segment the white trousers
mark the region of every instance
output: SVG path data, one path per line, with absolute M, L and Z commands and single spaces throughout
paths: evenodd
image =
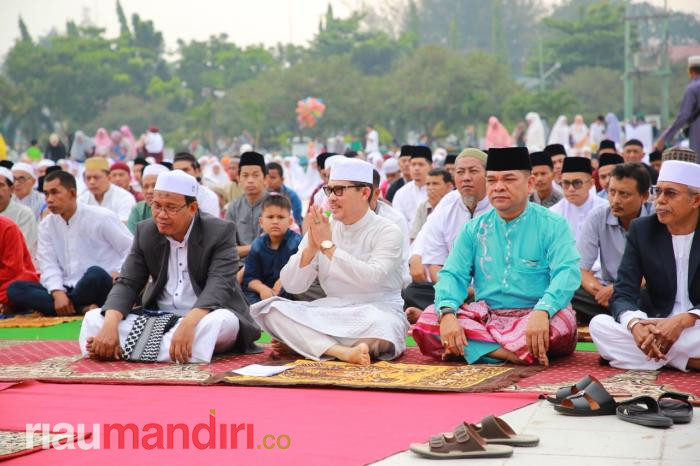
M 700 326 L 695 326 L 684 330 L 668 352 L 666 361 L 647 360 L 646 356 L 637 346 L 632 334 L 628 329 L 608 315 L 596 315 L 589 324 L 589 332 L 601 356 L 610 362 L 611 367 L 623 369 L 642 370 L 656 370 L 667 365 L 685 371 L 689 358 L 700 358 Z
M 259 317 L 263 320 L 264 326 L 274 337 L 305 357 L 316 361 L 333 359 L 323 355 L 331 346 L 340 345 L 350 347 L 365 342 L 369 347 L 371 355 L 377 357 L 385 353 L 393 353 L 393 345 L 390 341 L 374 338 L 366 338 L 356 339 L 330 336 L 297 322 L 276 309 L 272 309 Z
M 227 309 L 218 309 L 210 312 L 199 321 L 195 328 L 195 333 L 190 362 L 195 363 L 209 363 L 214 353 L 223 352 L 231 348 L 234 344 L 239 331 L 239 321 L 237 316 Z M 99 308 L 87 312 L 82 323 L 79 342 L 83 358 L 88 356 L 86 346 L 88 337 L 94 337 L 100 332 L 105 319 Z M 181 320 L 163 336 L 158 357 L 158 362 L 172 362 L 169 351 L 172 339 L 181 322 Z M 120 343 L 123 348 L 128 335 L 138 316 L 131 314 L 120 322 L 118 328 Z

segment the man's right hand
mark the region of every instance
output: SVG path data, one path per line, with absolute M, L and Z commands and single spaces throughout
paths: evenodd
M 463 330 L 454 314 L 445 314 L 440 321 L 440 337 L 441 343 L 445 351 L 445 356 L 449 355 L 464 356 L 464 350 L 467 345 L 467 341 Z
M 427 281 L 427 277 L 425 271 L 425 269 L 419 256 L 413 256 L 410 261 L 410 274 L 414 283 L 419 283 Z
M 118 311 L 108 310 L 105 315 L 105 319 L 99 333 L 93 338 L 88 338 L 87 344 L 87 348 L 90 358 L 106 360 L 117 360 L 121 359 L 122 351 L 120 344 L 118 326 L 123 317 Z
M 54 302 L 54 306 L 57 316 L 66 316 L 75 315 L 76 313 L 74 306 L 72 302 L 65 291 L 59 290 L 52 291 L 52 297 Z

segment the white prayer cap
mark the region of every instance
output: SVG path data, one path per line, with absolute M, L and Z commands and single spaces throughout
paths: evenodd
M 329 181 L 336 181 L 340 180 L 347 181 L 352 181 L 370 184 L 373 184 L 373 168 L 371 164 L 365 161 L 353 158 L 344 158 L 344 160 L 336 162 L 332 166 Z
M 35 171 L 32 165 L 23 162 L 19 162 L 14 164 L 11 170 L 13 172 L 18 171 L 22 171 L 28 173 L 33 177 L 35 177 Z
M 398 172 L 399 170 L 399 165 L 396 159 L 392 157 L 384 161 L 383 168 L 385 173 L 388 174 L 393 174 Z
M 38 168 L 42 168 L 54 166 L 56 165 L 54 161 L 49 159 L 43 159 L 39 161 L 37 165 Z
M 14 178 L 11 172 L 8 168 L 4 167 L 0 167 L 0 176 L 5 177 L 10 183 L 14 183 Z
M 700 66 L 700 55 L 694 55 L 696 56 L 692 56 L 688 57 L 688 68 Z
M 150 176 L 157 176 L 161 173 L 167 172 L 170 170 L 163 165 L 157 164 L 150 164 L 144 168 L 142 174 L 142 178 Z
M 155 191 L 161 191 L 179 194 L 186 196 L 196 197 L 198 190 L 198 182 L 194 177 L 181 170 L 173 170 L 158 175 L 155 187 Z
M 243 143 L 240 147 L 239 153 L 242 154 L 246 152 L 251 152 L 253 149 L 251 145 L 246 143 L 244 145 Z
M 682 184 L 694 189 L 700 189 L 700 165 L 694 163 L 674 160 L 669 160 L 662 163 L 657 183 L 660 182 L 672 182 Z
M 326 170 L 330 170 L 333 164 L 334 164 L 340 161 L 347 159 L 345 156 L 341 155 L 335 155 L 328 157 L 325 161 L 325 162 L 324 166 Z

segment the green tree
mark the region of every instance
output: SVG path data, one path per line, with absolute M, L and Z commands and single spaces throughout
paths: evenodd
M 20 40 L 23 42 L 27 42 L 31 43 L 32 42 L 32 38 L 25 23 L 24 22 L 22 17 L 20 15 L 18 23 L 20 32 Z
M 125 37 L 130 37 L 131 33 L 127 19 L 120 2 L 117 0 L 116 7 L 117 14 L 120 26 L 120 36 Z

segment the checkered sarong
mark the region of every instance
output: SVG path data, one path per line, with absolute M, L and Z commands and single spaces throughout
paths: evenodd
M 156 362 L 158 358 L 163 337 L 176 323 L 180 317 L 174 314 L 165 314 L 157 316 L 140 315 L 136 320 L 128 335 L 123 348 L 122 356 L 123 360 L 143 362 Z

